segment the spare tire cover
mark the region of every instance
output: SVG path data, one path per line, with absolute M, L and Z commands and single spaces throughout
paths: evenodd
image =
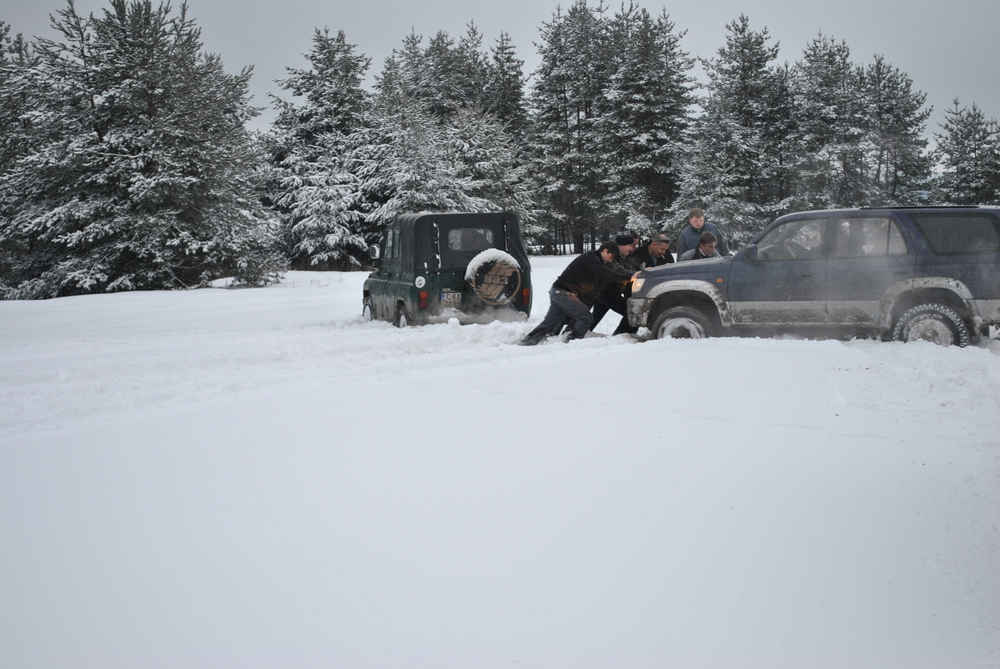
M 501 306 L 507 303 L 519 293 L 522 283 L 521 269 L 515 258 L 503 251 L 496 249 L 488 249 L 474 257 L 467 268 L 466 277 L 476 293 L 485 304 L 492 306 Z

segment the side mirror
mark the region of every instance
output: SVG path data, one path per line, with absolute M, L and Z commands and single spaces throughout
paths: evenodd
M 756 244 L 752 244 L 745 247 L 743 255 L 743 260 L 749 263 L 753 263 L 757 262 L 758 258 L 758 248 Z
M 378 260 L 380 256 L 380 247 L 377 245 L 370 245 L 368 248 L 368 254 L 372 260 Z

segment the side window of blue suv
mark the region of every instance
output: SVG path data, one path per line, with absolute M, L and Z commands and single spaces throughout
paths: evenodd
M 938 213 L 912 213 L 908 216 L 918 227 L 928 241 L 933 253 L 937 255 L 992 255 L 1000 253 L 1000 236 L 997 219 L 989 214 L 951 213 Z
M 908 254 L 908 249 L 898 226 L 892 219 L 881 218 L 852 218 L 833 222 L 833 234 L 837 238 L 833 258 L 873 258 L 891 256 L 903 256 Z
M 758 241 L 759 259 L 763 261 L 809 259 L 819 258 L 822 254 L 824 247 L 826 219 L 808 219 L 788 222 L 771 230 Z

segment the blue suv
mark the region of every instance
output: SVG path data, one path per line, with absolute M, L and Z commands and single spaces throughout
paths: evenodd
M 645 270 L 634 282 L 627 312 L 632 326 L 649 328 L 654 337 L 703 337 L 726 334 L 766 335 L 784 331 L 814 336 L 872 336 L 903 341 L 926 340 L 940 344 L 964 346 L 1000 323 L 1000 209 L 984 207 L 909 207 L 905 208 L 867 208 L 802 212 L 781 216 L 732 257 L 688 261 Z

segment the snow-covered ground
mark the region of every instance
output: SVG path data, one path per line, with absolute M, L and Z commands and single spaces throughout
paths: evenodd
M 917 344 L 759 339 L 633 342 L 616 336 L 527 348 L 514 345 L 547 310 L 547 288 L 569 258 L 534 259 L 537 292 L 532 322 L 463 326 L 444 324 L 402 330 L 360 320 L 362 274 L 290 273 L 282 285 L 261 289 L 114 294 L 0 305 L 0 666 L 126 668 L 395 667 L 962 668 L 1000 666 L 1000 343 L 960 349 Z M 615 328 L 611 313 L 599 331 Z

